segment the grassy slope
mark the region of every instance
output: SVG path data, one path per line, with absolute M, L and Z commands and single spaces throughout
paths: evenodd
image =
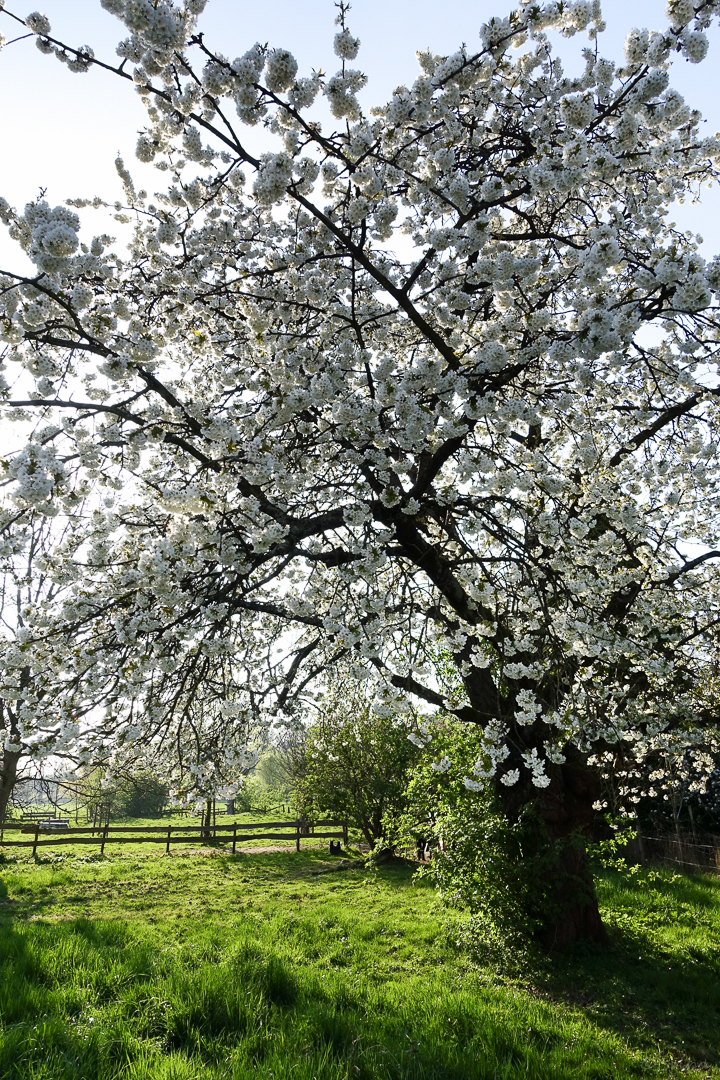
M 608 878 L 601 885 L 604 910 L 615 941 L 609 952 L 554 958 L 529 975 L 503 978 L 456 952 L 433 893 L 402 869 L 316 874 L 332 864 L 320 851 L 274 855 L 146 856 L 126 851 L 104 858 L 74 853 L 43 855 L 36 865 L 25 854 L 0 868 L 0 1079 L 32 1080 L 287 1078 L 294 1080 L 536 1078 L 551 1079 L 720 1076 L 720 882 L 648 875 L 630 885 Z

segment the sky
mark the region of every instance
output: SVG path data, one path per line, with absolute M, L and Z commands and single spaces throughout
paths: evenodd
M 149 166 L 142 167 L 133 156 L 138 132 L 145 122 L 142 104 L 130 85 L 94 67 L 88 74 L 72 74 L 53 57 L 41 55 L 31 38 L 6 46 L 0 53 L 0 99 L 5 103 L 0 116 L 0 195 L 19 208 L 45 187 L 51 206 L 70 198 L 100 196 L 109 200 L 123 197 L 113 163 L 119 150 L 139 184 L 153 191 L 162 185 L 162 178 Z M 441 55 L 478 40 L 479 27 L 493 14 L 507 14 L 512 5 L 506 0 L 354 0 L 347 22 L 363 44 L 355 62 L 370 78 L 364 94 L 365 107 L 387 100 L 396 85 L 412 82 L 419 72 L 415 51 L 428 48 Z M 208 45 L 233 58 L 259 41 L 294 52 L 302 75 L 315 68 L 331 74 L 340 66 L 332 50 L 335 10 L 332 0 L 266 0 L 262 3 L 239 3 L 235 0 L 210 0 L 199 22 Z M 90 44 L 99 58 L 115 63 L 115 45 L 126 33 L 119 21 L 100 7 L 99 0 L 44 0 L 42 9 L 51 21 L 53 36 L 75 46 Z M 717 71 L 720 60 L 720 30 L 713 30 L 710 57 L 700 65 L 677 61 L 670 81 L 707 120 L 704 130 L 711 134 L 720 129 L 720 100 Z M 621 63 L 623 42 L 630 27 L 663 28 L 666 24 L 662 0 L 607 0 L 602 7 L 608 28 L 600 40 L 600 53 Z M 720 192 L 704 194 L 701 207 L 680 207 L 673 218 L 684 227 L 703 233 L 706 256 L 720 251 Z M 556 45 L 568 71 L 582 68 L 581 50 L 589 43 L 583 33 L 569 40 L 558 39 Z M 20 270 L 19 255 L 0 229 L 0 266 Z M 0 13 L 0 30 L 9 40 L 20 27 Z M 23 0 L 7 0 L 7 9 L 21 16 L 28 14 Z

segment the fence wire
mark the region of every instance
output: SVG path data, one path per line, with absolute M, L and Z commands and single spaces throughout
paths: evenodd
M 690 833 L 674 833 L 663 836 L 653 836 L 639 835 L 626 846 L 625 856 L 629 861 L 638 862 L 643 865 L 657 864 L 674 866 L 682 870 L 696 870 L 707 873 L 720 874 L 720 836 L 712 834 L 703 834 L 699 837 Z

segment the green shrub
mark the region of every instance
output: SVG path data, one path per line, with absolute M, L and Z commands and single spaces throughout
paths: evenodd
M 405 805 L 407 787 L 419 749 L 407 738 L 415 726 L 406 718 L 374 715 L 368 702 L 355 685 L 343 683 L 332 688 L 316 721 L 308 730 L 296 756 L 296 796 L 299 812 L 310 819 L 324 813 L 345 820 L 360 830 L 371 848 L 388 844 L 386 821 L 401 813 Z
M 544 823 L 530 804 L 514 822 L 507 819 L 492 789 L 471 790 L 464 783 L 482 753 L 481 732 L 446 715 L 434 724 L 431 743 L 416 765 L 405 794 L 406 804 L 402 812 L 386 820 L 386 827 L 397 843 L 409 847 L 425 843 L 431 848 L 431 863 L 420 871 L 435 883 L 445 904 L 468 910 L 472 917 L 466 925 L 466 943 L 475 949 L 498 956 L 518 956 L 546 925 L 560 919 L 564 911 L 587 898 L 578 894 L 577 877 L 562 870 L 566 847 L 584 843 L 573 835 L 560 842 L 551 843 Z
M 142 818 L 161 817 L 166 805 L 168 796 L 168 787 L 149 774 L 141 773 L 122 778 L 115 787 L 113 794 L 113 809 L 119 816 L 133 818 Z

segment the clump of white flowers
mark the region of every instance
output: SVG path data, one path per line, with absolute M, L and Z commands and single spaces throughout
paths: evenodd
M 668 0 L 666 8 L 666 13 L 672 25 L 679 28 L 684 26 L 694 18 L 695 14 L 695 8 L 692 0 Z
M 51 209 L 48 203 L 43 200 L 37 203 L 28 204 L 25 208 L 23 220 L 31 231 L 31 243 L 27 253 L 40 270 L 52 275 L 68 267 L 68 259 L 77 251 L 79 244 L 78 234 L 80 223 L 78 215 L 64 206 L 57 206 Z
M 691 62 L 696 64 L 701 62 L 707 54 L 709 46 L 709 42 L 707 36 L 704 32 L 699 30 L 693 31 L 685 30 L 680 38 L 683 55 Z
M 567 124 L 574 128 L 585 128 L 591 123 L 595 114 L 595 107 L 591 96 L 574 94 L 562 98 L 560 105 L 560 115 Z
M 262 205 L 270 205 L 280 201 L 284 196 L 292 175 L 292 160 L 287 153 L 263 155 L 262 162 L 254 187 L 255 196 Z
M 451 759 L 446 755 L 445 755 L 437 761 L 431 763 L 431 769 L 436 772 L 442 774 L 447 772 L 451 766 Z
M 344 60 L 351 60 L 355 59 L 358 53 L 360 45 L 360 40 L 352 35 L 348 29 L 344 29 L 335 35 L 334 42 L 334 50 L 336 55 Z
M 15 497 L 19 505 L 25 505 L 46 514 L 55 515 L 59 509 L 53 497 L 66 479 L 66 470 L 57 458 L 52 447 L 45 447 L 31 442 L 24 450 L 13 457 L 9 465 L 9 475 L 16 482 Z
M 126 0 L 122 17 L 127 26 L 149 45 L 164 49 L 182 46 L 185 26 L 182 18 L 172 5 L 162 0 Z
M 290 52 L 284 49 L 273 49 L 268 54 L 266 62 L 265 79 L 268 89 L 276 93 L 284 91 L 291 85 L 298 69 L 297 62 Z
M 26 17 L 25 22 L 29 29 L 38 35 L 49 35 L 51 31 L 51 25 L 47 16 L 39 12 L 33 12 Z
M 649 34 L 646 29 L 642 30 L 633 27 L 627 36 L 624 45 L 625 54 L 629 64 L 634 65 L 642 64 L 646 59 L 649 46 Z
M 532 748 L 530 752 L 522 755 L 524 763 L 531 773 L 531 782 L 534 787 L 541 788 L 545 788 L 549 786 L 550 782 L 550 777 L 546 774 L 544 761 L 540 757 L 536 748 Z
M 357 120 L 360 115 L 360 107 L 356 95 L 366 82 L 366 77 L 362 72 L 352 69 L 346 69 L 327 80 L 324 91 L 330 105 L 332 115 L 337 118 L 346 117 L 350 120 Z

